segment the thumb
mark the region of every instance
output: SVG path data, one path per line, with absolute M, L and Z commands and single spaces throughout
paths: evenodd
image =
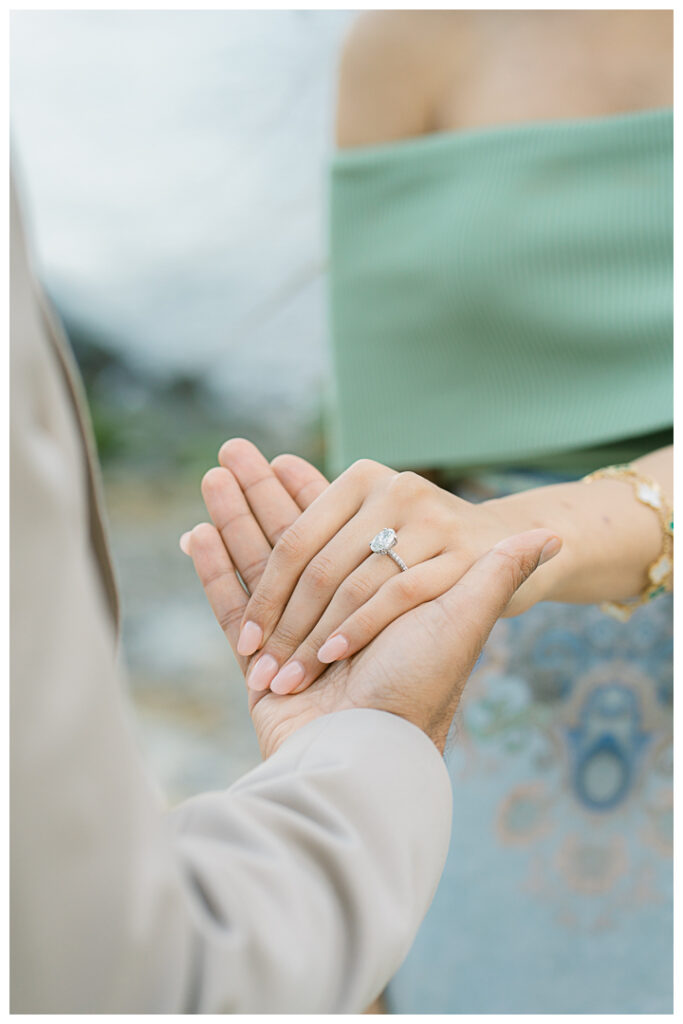
M 555 534 L 545 529 L 536 529 L 504 539 L 482 556 L 456 584 L 433 603 L 452 626 L 452 636 L 462 654 L 464 642 L 476 660 L 494 624 L 501 616 L 516 592 L 538 566 L 548 561 L 560 551 L 563 541 Z

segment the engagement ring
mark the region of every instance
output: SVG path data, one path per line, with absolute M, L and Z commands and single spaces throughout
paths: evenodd
M 390 528 L 385 528 L 378 533 L 369 544 L 372 552 L 377 554 L 388 555 L 399 567 L 403 571 L 407 571 L 408 567 L 400 557 L 390 549 L 396 545 L 397 541 L 396 532 Z

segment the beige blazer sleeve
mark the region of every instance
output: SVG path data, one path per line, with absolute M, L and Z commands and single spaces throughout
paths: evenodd
M 330 715 L 300 729 L 276 754 L 228 790 L 201 795 L 168 812 L 146 774 L 132 735 L 129 707 L 115 665 L 114 590 L 97 503 L 97 477 L 76 379 L 56 323 L 31 277 L 16 203 L 12 198 L 11 305 L 11 1004 L 13 1012 L 359 1012 L 378 994 L 405 955 L 434 892 L 444 863 L 450 831 L 450 784 L 441 757 L 423 732 L 397 717 L 379 711 L 353 710 Z

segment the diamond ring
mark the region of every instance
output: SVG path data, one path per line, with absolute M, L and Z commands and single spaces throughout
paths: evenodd
M 403 571 L 407 571 L 408 567 L 402 559 L 394 552 L 390 549 L 396 545 L 397 541 L 396 532 L 390 528 L 384 528 L 373 539 L 370 543 L 371 552 L 379 554 L 388 555 L 399 567 Z

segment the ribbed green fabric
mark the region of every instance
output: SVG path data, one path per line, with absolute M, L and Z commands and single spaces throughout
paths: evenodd
M 596 446 L 594 458 L 580 456 L 586 468 L 606 462 L 618 443 L 670 427 L 673 421 L 672 329 L 673 115 L 668 109 L 591 119 L 532 123 L 452 134 L 438 134 L 392 144 L 342 151 L 334 157 L 331 172 L 331 221 L 330 305 L 334 387 L 330 405 L 330 463 L 336 473 L 358 457 L 370 457 L 392 466 L 469 468 L 508 464 L 567 464 L 567 454 Z

